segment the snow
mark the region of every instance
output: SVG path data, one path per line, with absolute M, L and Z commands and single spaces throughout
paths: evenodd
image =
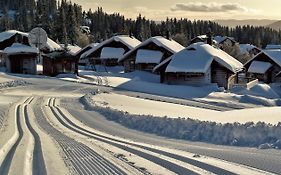
M 47 46 L 46 47 L 51 51 L 62 50 L 62 47 L 58 44 L 49 38 L 47 40 Z
M 218 43 L 219 44 L 227 39 L 231 39 L 230 40 L 235 42 L 234 38 L 226 36 L 216 36 L 212 38 L 217 42 L 215 43 Z
M 247 54 L 248 53 L 253 49 L 257 48 L 257 47 L 251 44 L 239 44 L 240 48 L 240 53 L 243 54 Z
M 269 44 L 268 44 L 265 49 L 268 50 L 270 50 L 281 49 L 281 45 Z
M 176 53 L 185 48 L 174 40 L 169 40 L 161 36 L 154 36 L 156 37 L 152 37 L 143 42 L 133 49 L 127 53 L 121 58 L 118 61 L 120 62 L 124 60 L 130 55 L 137 50 L 151 43 L 153 43 L 160 47 L 162 47 L 171 52 L 172 53 Z
M 117 59 L 121 57 L 122 57 L 125 52 L 126 51 L 122 48 L 121 48 L 106 47 L 102 48 L 102 49 L 100 57 L 102 59 Z
M 187 73 L 185 72 L 202 73 L 206 73 L 209 68 L 210 67 L 213 60 L 212 56 L 209 55 L 205 52 L 201 52 L 197 50 L 188 50 L 186 49 L 172 56 L 171 61 L 168 65 L 165 72 L 182 72 Z
M 250 66 L 248 70 L 248 72 L 253 73 L 263 74 L 272 66 L 271 63 L 267 62 L 259 61 L 253 61 Z
M 140 41 L 135 38 L 127 36 L 123 36 L 122 35 L 118 36 L 114 36 L 109 39 L 106 40 L 102 42 L 96 46 L 89 50 L 83 54 L 82 54 L 80 58 L 84 58 L 89 56 L 92 53 L 101 48 L 114 41 L 116 42 L 120 42 L 126 46 L 130 49 L 132 49 L 141 43 L 140 42 Z
M 260 121 L 265 123 L 278 124 L 280 121 L 280 117 L 281 107 L 265 107 L 245 109 L 228 111 L 223 112 L 207 109 L 199 108 L 168 103 L 130 97 L 123 95 L 103 93 L 104 94 L 99 94 L 92 97 L 93 102 L 97 105 L 105 107 L 109 107 L 117 110 L 127 112 L 131 114 L 142 115 L 151 115 L 157 117 L 163 117 L 176 118 L 180 117 L 185 118 L 197 119 L 201 121 L 209 121 L 221 123 L 232 123 L 236 122 L 241 123 L 253 122 L 256 123 Z M 265 113 L 267 115 L 265 118 Z
M 264 50 L 264 53 L 270 57 L 268 58 L 270 58 L 277 64 L 281 67 L 281 50 Z
M 137 63 L 154 63 L 159 64 L 161 62 L 163 55 L 164 54 L 160 51 L 148 50 L 144 49 L 140 49 L 137 51 L 136 62 Z
M 242 63 L 241 63 L 234 58 L 223 51 L 219 49 L 213 47 L 207 44 L 200 43 L 196 43 L 191 45 L 186 49 L 185 49 L 180 52 L 173 55 L 171 61 L 168 65 L 166 69 L 166 72 L 195 72 L 204 73 L 207 71 L 211 64 L 214 59 L 216 61 L 234 73 L 240 71 L 243 67 Z
M 68 44 L 67 46 L 68 52 L 72 55 L 76 55 L 81 49 L 82 48 L 76 45 L 72 45 Z M 64 46 L 64 44 L 60 44 L 60 47 L 63 48 Z
M 40 51 L 36 48 L 32 47 L 17 43 L 14 43 L 13 45 L 4 49 L 4 53 L 8 54 L 9 55 L 13 55 L 21 53 L 34 53 L 38 54 L 39 52 Z

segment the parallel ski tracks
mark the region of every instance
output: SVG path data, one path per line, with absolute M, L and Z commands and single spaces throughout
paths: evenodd
M 230 175 L 235 175 L 235 173 L 229 171 L 215 166 L 211 165 L 189 158 L 175 154 L 171 153 L 158 149 L 149 147 L 128 142 L 105 136 L 86 129 L 79 126 L 71 121 L 56 104 L 56 99 L 51 97 L 48 101 L 48 105 L 51 109 L 54 115 L 60 123 L 69 129 L 75 132 L 83 135 L 97 140 L 114 146 L 119 148 L 137 155 L 153 162 L 160 165 L 177 174 L 183 175 L 190 174 L 198 174 L 198 173 L 181 166 L 177 165 L 177 164 L 158 157 L 148 153 L 145 151 L 150 151 L 154 153 L 162 155 L 184 162 L 201 169 L 215 174 Z M 138 149 L 133 148 L 137 147 Z M 139 150 L 143 149 L 144 151 Z
M 30 140 L 27 144 L 27 149 L 32 149 L 30 154 L 30 150 L 26 150 L 24 160 L 25 158 L 25 162 L 21 162 L 25 165 L 23 165 L 24 169 L 22 170 L 23 174 L 39 174 L 43 175 L 46 174 L 46 171 L 42 152 L 40 139 L 39 136 L 33 128 L 30 123 L 30 121 L 28 111 L 28 107 L 32 102 L 34 99 L 34 97 L 29 97 L 21 104 L 16 105 L 15 112 L 15 127 L 16 137 L 15 142 L 11 141 L 12 142 L 13 142 L 11 146 L 7 148 L 7 153 L 5 157 L 1 163 L 0 170 L 0 174 L 2 175 L 9 174 L 11 170 L 11 166 L 14 159 L 17 159 L 16 155 L 16 150 L 21 148 L 18 147 L 23 140 L 23 137 L 26 135 L 30 137 L 31 141 Z M 23 127 L 26 127 L 28 133 L 24 133 L 24 131 Z M 30 161 L 29 156 L 31 156 L 32 161 L 29 163 L 26 161 Z
M 108 175 L 112 174 L 117 175 L 122 175 L 126 174 L 125 172 L 115 165 L 104 158 L 96 152 L 87 146 L 79 142 L 78 142 L 62 133 L 55 128 L 47 121 L 45 117 L 39 117 L 40 116 L 44 116 L 44 114 L 37 111 L 38 116 L 37 115 L 37 120 L 40 126 L 48 133 L 53 137 L 60 146 L 65 156 L 66 161 L 72 166 L 72 170 L 76 172 L 77 174 L 82 175 L 90 175 L 94 174 L 103 175 Z

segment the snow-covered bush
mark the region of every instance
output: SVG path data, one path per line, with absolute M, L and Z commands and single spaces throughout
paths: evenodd
M 23 80 L 13 80 L 15 81 L 11 81 L 0 83 L 0 89 L 8 88 L 21 86 L 25 86 L 29 84 L 31 84 Z
M 106 107 L 95 106 L 90 96 L 87 95 L 80 99 L 86 108 L 98 112 L 108 119 L 108 120 L 116 122 L 126 127 L 133 129 L 166 137 L 194 141 L 198 141 L 217 144 L 225 145 L 258 147 L 261 149 L 265 149 L 272 148 L 281 149 L 281 122 L 277 125 L 273 125 L 262 122 L 255 123 L 251 122 L 245 123 L 246 124 L 234 123 L 221 124 L 215 122 L 201 121 L 188 118 L 179 118 L 157 117 L 146 115 L 135 115 L 127 113 L 128 112 L 119 111 Z

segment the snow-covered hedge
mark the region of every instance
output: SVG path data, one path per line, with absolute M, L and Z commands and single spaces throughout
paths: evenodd
M 15 81 L 11 81 L 0 83 L 0 89 L 8 88 L 21 86 L 25 86 L 29 84 L 31 84 L 23 80 L 13 80 Z
M 126 112 L 114 110 L 108 107 L 103 107 L 95 106 L 90 96 L 86 95 L 80 99 L 87 109 L 97 111 L 109 120 L 116 122 L 126 127 L 137 130 L 158 135 L 172 138 L 211 143 L 224 145 L 243 146 L 258 147 L 261 149 L 265 149 L 272 148 L 281 149 L 281 122 L 277 125 L 273 125 L 262 122 L 255 123 L 249 122 L 244 124 L 236 123 L 221 124 L 215 122 L 201 121 L 188 118 L 179 118 L 157 117 L 146 115 L 133 115 Z

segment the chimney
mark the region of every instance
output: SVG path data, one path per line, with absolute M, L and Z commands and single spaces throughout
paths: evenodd
M 132 38 L 132 30 L 130 28 L 129 33 L 129 37 Z
M 169 30 L 166 30 L 166 39 L 170 40 L 170 34 Z
M 212 32 L 210 27 L 209 27 L 207 35 L 207 44 L 208 44 L 212 46 L 213 42 Z

